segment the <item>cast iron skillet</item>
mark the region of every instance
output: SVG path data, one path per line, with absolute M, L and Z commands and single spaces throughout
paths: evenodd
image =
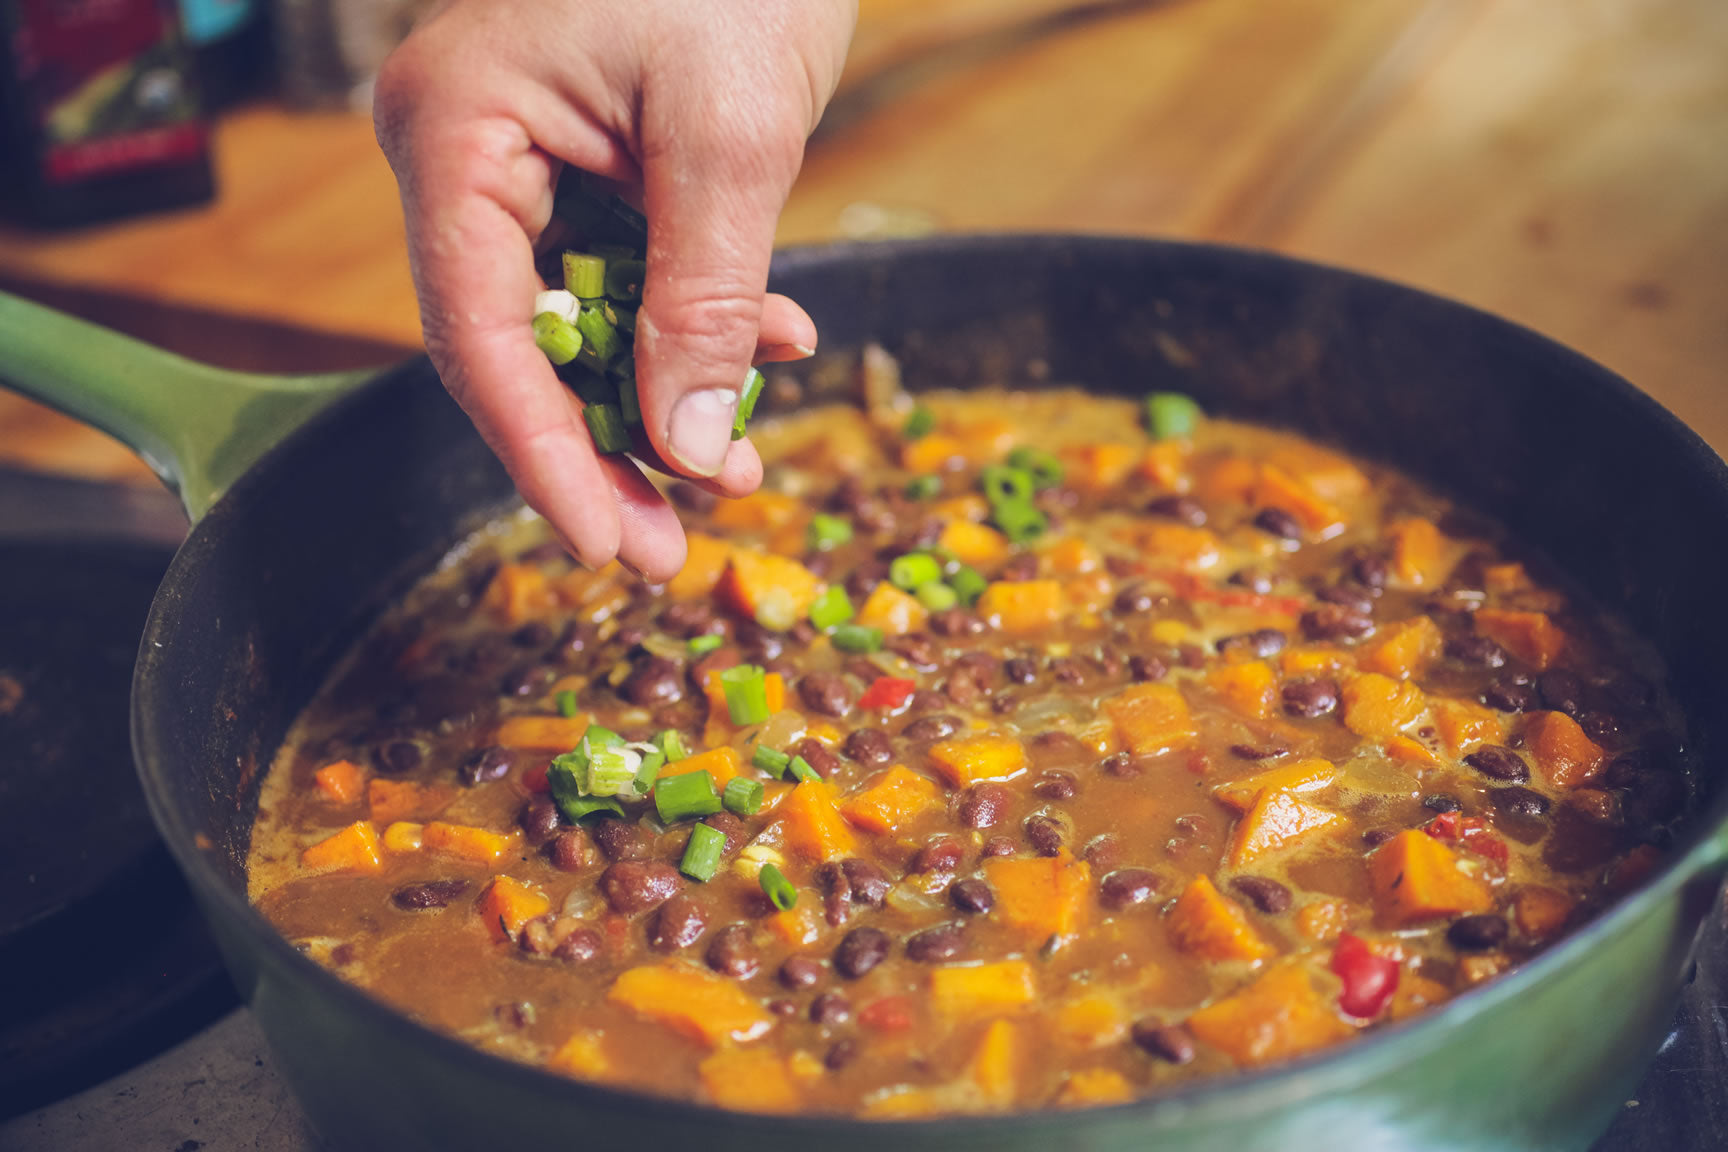
M 422 360 L 385 372 L 262 451 L 345 381 L 233 379 L 14 301 L 0 302 L 0 376 L 128 438 L 203 515 L 160 587 L 142 644 L 133 696 L 134 750 L 155 818 L 213 925 L 235 979 L 317 1129 L 349 1148 L 607 1147 L 993 1149 L 1583 1149 L 1623 1104 L 1671 1018 L 1699 925 L 1728 868 L 1728 794 L 1721 764 L 1728 732 L 1728 602 L 1719 591 L 1728 531 L 1728 471 L 1698 438 L 1631 386 L 1569 351 L 1493 317 L 1384 282 L 1254 252 L 1106 237 L 982 237 L 788 251 L 775 264 L 775 287 L 798 298 L 820 322 L 827 355 L 802 369 L 817 394 L 841 379 L 861 343 L 877 339 L 900 358 L 913 387 L 1082 381 L 1110 393 L 1181 388 L 1215 412 L 1280 423 L 1397 465 L 1511 524 L 1657 645 L 1688 718 L 1701 796 L 1659 874 L 1608 914 L 1523 968 L 1426 1015 L 1325 1055 L 1123 1106 L 1082 1112 L 881 1124 L 830 1118 L 744 1116 L 579 1084 L 484 1054 L 389 1010 L 300 955 L 245 903 L 244 862 L 261 776 L 292 719 L 373 616 L 465 533 L 512 501 L 510 484 Z

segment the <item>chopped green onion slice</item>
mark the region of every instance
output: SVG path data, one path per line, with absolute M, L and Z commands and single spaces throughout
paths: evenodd
M 907 498 L 913 500 L 931 500 L 941 493 L 942 483 L 940 477 L 933 475 L 920 475 L 909 481 L 904 489 L 904 493 Z
M 589 748 L 618 747 L 626 743 L 623 737 L 616 732 L 601 725 L 592 724 L 584 731 L 583 744 Z
M 739 396 L 732 435 L 733 440 L 742 439 L 746 434 L 747 423 L 752 417 L 757 403 L 764 388 L 765 380 L 761 372 L 752 366 L 748 372 Z
M 791 755 L 765 745 L 758 744 L 752 758 L 752 764 L 759 769 L 769 773 L 777 778 L 783 778 L 791 761 Z
M 961 565 L 949 576 L 948 584 L 954 591 L 962 604 L 969 607 L 975 603 L 987 586 L 987 581 L 977 570 L 968 565 Z
M 808 547 L 813 551 L 828 551 L 848 543 L 853 538 L 854 530 L 851 522 L 842 517 L 824 513 L 817 513 L 812 517 L 807 534 Z
M 929 612 L 940 612 L 955 607 L 959 599 L 954 589 L 947 584 L 937 581 L 924 584 L 916 590 L 915 595 L 918 600 Z
M 724 644 L 723 638 L 717 635 L 706 634 L 691 638 L 688 643 L 688 649 L 691 655 L 703 655 L 716 650 Z
M 617 330 L 634 335 L 637 325 L 637 313 L 634 309 L 621 306 L 614 308 Z
M 1009 455 L 1007 461 L 1010 467 L 1019 469 L 1031 476 L 1035 489 L 1042 490 L 1061 484 L 1064 474 L 1063 466 L 1054 455 L 1046 451 L 1028 446 L 1015 448 Z
M 654 784 L 653 793 L 657 814 L 663 823 L 669 824 L 682 819 L 711 815 L 722 810 L 720 795 L 715 789 L 712 778 L 706 770 L 663 777 Z
M 635 783 L 642 759 L 641 754 L 623 746 L 590 747 L 586 793 L 592 796 L 616 796 Z
M 843 624 L 835 629 L 831 637 L 833 646 L 843 651 L 855 654 L 871 653 L 881 649 L 883 642 L 883 634 L 880 629 L 853 624 Z
M 605 268 L 604 285 L 605 294 L 613 300 L 629 303 L 640 299 L 646 272 L 646 263 L 640 260 L 626 259 L 609 263 Z
M 1049 525 L 1044 513 L 1029 503 L 1021 502 L 997 504 L 992 513 L 992 520 L 1012 542 L 1023 543 L 1034 539 L 1043 534 Z
M 907 418 L 902 430 L 902 436 L 908 440 L 915 440 L 929 434 L 935 428 L 935 415 L 929 408 L 920 405 L 914 408 Z
M 610 263 L 623 260 L 641 259 L 643 247 L 621 243 L 594 243 L 589 246 L 589 251 Z
M 787 879 L 778 867 L 770 863 L 763 865 L 758 877 L 760 886 L 775 907 L 782 911 L 790 910 L 796 905 L 798 898 L 798 891 Z
M 635 375 L 629 374 L 618 379 L 618 390 L 620 414 L 625 426 L 642 427 L 643 421 Z M 630 361 L 631 357 L 625 357 L 624 361 Z
M 908 553 L 895 558 L 891 563 L 889 573 L 890 582 L 904 591 L 914 591 L 923 586 L 941 579 L 941 566 L 935 557 L 925 553 Z
M 646 796 L 653 786 L 660 770 L 667 761 L 666 755 L 652 745 L 636 745 L 637 750 L 642 752 L 642 763 L 635 777 L 634 786 L 636 793 L 640 796 Z
M 621 349 L 622 343 L 615 328 L 598 308 L 584 307 L 576 319 L 576 325 L 584 340 L 586 356 L 585 363 L 590 357 L 597 367 L 604 368 L 610 364 Z
M 762 667 L 753 665 L 739 665 L 720 672 L 720 679 L 731 721 L 735 725 L 757 724 L 767 720 L 771 713 L 766 700 L 766 673 Z
M 698 824 L 693 827 L 679 866 L 681 872 L 699 882 L 706 882 L 714 876 L 718 869 L 726 842 L 725 834 L 705 824 Z
M 625 815 L 623 807 L 616 798 L 602 797 L 575 796 L 568 799 L 559 799 L 554 789 L 555 804 L 565 820 L 571 823 L 577 823 L 588 816 L 603 812 L 621 818 Z
M 605 259 L 599 256 L 567 250 L 563 255 L 562 262 L 565 289 L 580 299 L 589 300 L 603 296 L 607 263 Z
M 596 812 L 606 811 L 622 817 L 624 811 L 617 800 L 609 797 L 596 797 L 585 794 L 585 770 L 579 771 L 577 764 L 573 762 L 577 754 L 569 753 L 554 758 L 548 770 L 548 782 L 554 803 L 565 820 L 574 823 Z
M 602 454 L 625 454 L 631 449 L 631 438 L 619 407 L 615 405 L 602 403 L 589 405 L 583 409 L 583 416 L 593 440 L 596 451 Z
M 554 312 L 546 311 L 535 314 L 532 324 L 533 335 L 537 346 L 552 364 L 561 366 L 574 360 L 583 347 L 583 339 L 576 326 Z
M 570 388 L 586 405 L 618 403 L 617 386 L 603 374 L 581 365 L 566 370 L 564 375 Z
M 790 776 L 801 782 L 822 780 L 822 778 L 804 757 L 795 755 L 790 758 L 787 771 Z
M 533 310 L 535 315 L 550 312 L 574 325 L 581 307 L 581 301 L 568 291 L 560 289 L 549 289 L 536 293 Z
M 673 762 L 683 759 L 689 754 L 680 733 L 674 729 L 665 729 L 655 736 L 653 742 L 663 755 L 667 762 Z
M 843 586 L 839 584 L 832 584 L 813 602 L 808 615 L 812 625 L 822 632 L 843 624 L 854 616 L 854 608 Z
M 1000 465 L 994 465 L 984 469 L 980 478 L 981 487 L 988 500 L 994 505 L 1009 503 L 1024 503 L 1030 500 L 1035 490 L 1034 480 L 1031 474 L 1023 469 Z
M 1193 399 L 1184 394 L 1169 392 L 1154 392 L 1145 397 L 1145 406 L 1148 430 L 1153 439 L 1185 438 L 1192 435 L 1204 415 L 1203 411 Z
M 722 792 L 722 803 L 727 810 L 741 816 L 755 815 L 760 808 L 765 794 L 761 782 L 740 777 L 735 777 L 728 781 Z
M 567 718 L 574 717 L 578 710 L 576 693 L 572 690 L 561 690 L 555 696 L 555 706 L 560 716 Z
M 797 602 L 792 592 L 785 588 L 771 585 L 762 592 L 755 615 L 756 622 L 767 630 L 781 632 L 790 630 L 797 624 Z

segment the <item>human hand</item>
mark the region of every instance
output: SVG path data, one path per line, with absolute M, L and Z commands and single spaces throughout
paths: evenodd
M 649 222 L 648 272 L 635 335 L 636 375 L 647 438 L 666 466 L 725 496 L 747 495 L 761 480 L 761 461 L 747 440 L 730 440 L 737 395 L 750 363 L 800 358 L 816 345 L 815 324 L 792 300 L 764 294 L 776 223 L 811 133 L 840 76 L 857 0 L 456 0 L 421 23 L 386 62 L 375 89 L 377 137 L 399 181 L 427 349 L 445 384 L 504 463 L 526 501 L 546 518 L 580 562 L 595 568 L 615 558 L 650 580 L 668 579 L 682 566 L 686 549 L 678 519 L 631 459 L 596 455 L 575 400 L 534 345 L 530 323 L 539 281 L 532 247 L 551 218 L 553 185 L 564 162 L 638 192 Z

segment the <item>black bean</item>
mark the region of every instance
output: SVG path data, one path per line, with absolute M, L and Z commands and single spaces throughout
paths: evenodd
M 587 825 L 589 831 L 600 850 L 611 862 L 645 860 L 651 853 L 650 839 L 641 825 L 633 821 L 603 817 Z
M 1119 592 L 1113 602 L 1114 609 L 1118 614 L 1127 615 L 1143 613 L 1152 610 L 1159 599 L 1143 585 L 1135 584 Z
M 1389 564 L 1387 558 L 1379 552 L 1364 552 L 1357 555 L 1351 563 L 1350 572 L 1353 579 L 1364 586 L 1373 589 L 1385 588 L 1389 574 Z
M 950 714 L 937 714 L 922 717 L 909 723 L 901 733 L 904 739 L 920 742 L 930 742 L 946 738 L 959 730 L 961 725 L 959 718 Z
M 1085 676 L 1084 668 L 1079 662 L 1069 657 L 1056 657 L 1051 659 L 1048 666 L 1051 673 L 1058 683 L 1070 686 L 1076 686 L 1084 682 Z
M 852 895 L 850 884 L 839 864 L 834 862 L 827 862 L 820 866 L 815 873 L 815 878 L 823 893 L 824 918 L 829 925 L 837 927 L 845 924 L 849 917 Z
M 1117 752 L 1101 760 L 1099 766 L 1106 774 L 1119 779 L 1130 779 L 1138 776 L 1143 772 L 1141 768 L 1127 752 Z
M 610 865 L 599 877 L 600 890 L 614 910 L 625 915 L 633 915 L 658 906 L 672 897 L 682 886 L 682 881 L 677 871 L 669 864 L 658 861 L 625 860 Z
M 1396 834 L 1396 830 L 1385 828 L 1371 828 L 1363 832 L 1362 837 L 1364 844 L 1371 848 L 1377 847 L 1393 838 Z
M 989 912 L 994 902 L 993 892 L 985 881 L 975 878 L 967 878 L 955 882 L 949 889 L 950 900 L 958 910 L 970 913 L 981 914 Z
M 1301 523 L 1289 512 L 1277 507 L 1265 507 L 1255 516 L 1253 522 L 1254 526 L 1274 536 L 1289 540 L 1296 540 L 1302 537 Z
M 1000 579 L 1008 581 L 1024 581 L 1034 579 L 1038 573 L 1038 556 L 1030 552 L 1019 552 L 1010 557 L 1001 570 Z
M 1534 709 L 1538 703 L 1536 690 L 1528 683 L 1520 679 L 1507 678 L 1492 683 L 1483 690 L 1482 699 L 1485 704 L 1503 712 L 1520 713 Z
M 597 931 L 584 927 L 578 927 L 565 936 L 553 950 L 552 955 L 557 959 L 569 962 L 584 962 L 592 959 L 599 954 L 603 942 Z
M 1017 854 L 1018 848 L 1014 840 L 1006 836 L 997 836 L 986 839 L 980 850 L 981 859 L 1012 856 Z
M 854 902 L 870 907 L 880 907 L 892 883 L 883 869 L 872 862 L 857 858 L 850 858 L 843 861 L 841 867 L 851 890 L 851 895 Z
M 1286 643 L 1285 634 L 1280 630 L 1268 628 L 1248 633 L 1244 633 L 1223 637 L 1217 641 L 1216 648 L 1221 653 L 1234 653 L 1263 659 L 1276 654 L 1283 649 Z
M 918 851 L 912 860 L 909 871 L 915 874 L 951 874 L 957 869 L 964 855 L 964 846 L 959 840 L 948 836 L 939 836 Z
M 931 615 L 929 621 L 931 629 L 938 635 L 945 637 L 957 637 L 981 634 L 984 630 L 985 624 L 977 615 L 960 608 L 949 608 Z
M 702 656 L 690 664 L 687 670 L 686 679 L 690 686 L 698 692 L 704 691 L 707 679 L 712 672 L 721 671 L 739 664 L 742 658 L 739 649 L 731 646 L 724 646 Z
M 500 779 L 507 775 L 511 766 L 510 751 L 501 747 L 493 746 L 478 750 L 466 758 L 458 770 L 459 781 L 465 786 L 472 787 L 482 783 Z
M 793 755 L 802 757 L 818 775 L 825 779 L 835 774 L 840 768 L 839 758 L 823 744 L 813 737 L 805 737 L 787 750 Z
M 1624 787 L 1622 807 L 1627 823 L 1635 829 L 1647 831 L 1657 828 L 1671 820 L 1683 810 L 1687 797 L 1687 785 L 1679 774 L 1658 769 L 1651 769 L 1637 773 Z
M 1529 780 L 1529 769 L 1524 759 L 1511 749 L 1501 745 L 1484 743 L 1464 758 L 1465 762 L 1491 779 L 1521 783 Z
M 823 1027 L 835 1027 L 843 1024 L 850 1020 L 852 1015 L 850 1002 L 843 992 L 830 991 L 818 995 L 812 1000 L 809 1010 L 809 1017 L 812 1022 Z
M 1041 856 L 1056 856 L 1064 844 L 1065 836 L 1063 825 L 1052 816 L 1041 814 L 1030 816 L 1024 823 L 1024 832 L 1028 841 Z
M 1030 658 L 1022 657 L 1013 657 L 1005 661 L 1003 666 L 1004 674 L 1010 682 L 1025 685 L 1033 683 L 1037 678 L 1038 671 L 1036 662 Z
M 1207 661 L 1207 656 L 1205 651 L 1200 645 L 1191 643 L 1179 644 L 1176 650 L 1176 660 L 1182 667 L 1192 670 L 1200 670 L 1206 667 Z
M 942 687 L 942 692 L 949 702 L 964 708 L 971 707 L 986 690 L 977 672 L 965 667 L 957 667 L 946 679 Z
M 771 1013 L 782 1018 L 790 1018 L 798 1014 L 798 1006 L 793 1000 L 778 998 L 767 1002 L 766 1007 Z
M 1154 655 L 1137 653 L 1129 657 L 1129 675 L 1136 682 L 1142 683 L 1163 680 L 1168 674 L 1169 668 L 1165 661 Z
M 960 799 L 957 812 L 961 824 L 968 828 L 981 829 L 992 827 L 1002 820 L 1012 799 L 1012 795 L 1006 787 L 998 783 L 987 782 L 973 785 Z
M 743 820 L 733 813 L 723 811 L 704 818 L 701 822 L 719 832 L 726 838 L 722 850 L 722 857 L 728 859 L 737 853 L 744 845 L 747 833 L 747 828 Z
M 1620 726 L 1615 716 L 1608 712 L 1596 709 L 1586 709 L 1577 714 L 1575 718 L 1586 734 L 1597 744 L 1610 744 L 1616 741 L 1620 734 Z
M 619 687 L 618 692 L 623 699 L 636 706 L 646 708 L 682 699 L 684 692 L 682 671 L 678 665 L 662 657 L 650 655 L 638 659 L 633 669 Z
M 850 760 L 869 766 L 885 764 L 893 757 L 892 745 L 886 734 L 879 729 L 858 729 L 849 735 L 842 746 L 842 751 Z
M 1463 917 L 1455 921 L 1447 928 L 1447 941 L 1456 948 L 1467 951 L 1480 951 L 1495 948 L 1504 942 L 1509 934 L 1509 926 L 1503 917 L 1491 914 L 1480 914 Z
M 863 603 L 878 584 L 887 579 L 890 562 L 878 559 L 865 561 L 852 571 L 844 582 L 846 590 L 855 603 Z
M 549 625 L 542 621 L 530 621 L 517 629 L 511 636 L 511 642 L 517 647 L 527 649 L 544 649 L 552 643 L 554 636 Z
M 1192 527 L 1201 527 L 1207 523 L 1207 515 L 1203 507 L 1190 497 L 1179 495 L 1167 495 L 1155 499 L 1148 504 L 1145 510 L 1146 514 L 1175 520 Z
M 906 954 L 909 959 L 921 963 L 938 963 L 953 959 L 963 952 L 965 943 L 964 926 L 958 923 L 947 923 L 930 927 L 911 936 L 906 943 Z
M 736 979 L 747 979 L 757 972 L 760 962 L 752 943 L 750 929 L 742 924 L 734 923 L 721 928 L 713 937 L 706 952 L 705 960 L 710 969 Z
M 1370 616 L 1354 607 L 1324 603 L 1302 614 L 1300 622 L 1304 635 L 1313 640 L 1328 641 L 1365 637 L 1374 631 L 1374 623 Z
M 518 821 L 529 843 L 533 845 L 543 844 L 556 834 L 560 825 L 560 814 L 551 796 L 537 795 L 526 802 L 520 812 Z
M 1332 584 L 1318 588 L 1315 593 L 1317 599 L 1326 604 L 1337 606 L 1363 616 L 1371 615 L 1374 607 L 1374 598 L 1367 590 L 1358 585 L 1350 584 Z
M 396 906 L 405 910 L 419 910 L 445 907 L 454 899 L 466 892 L 470 885 L 470 881 L 463 879 L 447 879 L 417 883 L 398 888 L 392 893 L 392 901 Z
M 503 695 L 510 697 L 524 697 L 535 694 L 546 686 L 552 678 L 551 670 L 541 665 L 530 664 L 515 669 L 506 674 L 500 682 L 500 690 Z
M 1239 743 L 1231 746 L 1231 753 L 1240 758 L 1252 761 L 1259 761 L 1281 757 L 1289 754 L 1289 747 L 1281 743 L 1271 741 L 1263 743 Z
M 1552 669 L 1541 674 L 1536 683 L 1538 694 L 1544 708 L 1565 713 L 1575 719 L 1584 707 L 1584 684 L 1576 674 L 1562 669 Z
M 1493 789 L 1489 794 L 1489 800 L 1496 810 L 1509 814 L 1527 816 L 1543 816 L 1550 810 L 1551 802 L 1548 797 L 1532 789 L 1518 785 Z
M 1614 793 L 1598 788 L 1578 788 L 1564 798 L 1563 802 L 1568 810 L 1575 813 L 1587 823 L 1605 826 L 1613 826 L 1620 823 L 1620 808 Z
M 706 915 L 701 904 L 688 894 L 678 893 L 665 900 L 651 918 L 648 934 L 648 947 L 661 952 L 677 951 L 694 944 L 706 928 Z
M 1421 798 L 1421 803 L 1424 808 L 1435 812 L 1442 813 L 1459 811 L 1463 808 L 1463 804 L 1457 797 L 1444 793 L 1433 793 L 1425 795 Z
M 1230 881 L 1230 887 L 1248 900 L 1261 912 L 1270 915 L 1281 914 L 1290 908 L 1293 898 L 1291 890 L 1283 884 L 1269 878 L 1256 876 L 1237 876 Z
M 842 1037 L 831 1045 L 824 1057 L 823 1064 L 828 1071 L 838 1071 L 851 1062 L 856 1057 L 859 1046 L 857 1040 L 851 1037 Z
M 661 628 L 672 635 L 687 639 L 706 634 L 710 626 L 718 619 L 711 604 L 705 600 L 687 600 L 674 602 L 661 612 L 658 621 Z
M 888 650 L 900 656 L 921 671 L 931 671 L 940 663 L 940 649 L 933 639 L 926 634 L 913 632 L 902 636 L 890 638 L 885 645 Z
M 799 683 L 799 695 L 804 705 L 809 711 L 832 717 L 843 717 L 849 713 L 853 705 L 852 692 L 847 680 L 839 673 L 829 672 L 812 672 L 802 677 Z
M 373 752 L 374 763 L 380 772 L 391 775 L 407 774 L 419 769 L 424 760 L 424 753 L 419 744 L 408 740 L 393 740 L 380 745 Z
M 784 986 L 795 989 L 813 986 L 821 979 L 823 969 L 820 962 L 810 957 L 799 955 L 793 955 L 784 960 L 778 970 L 778 979 Z
M 1256 595 L 1269 595 L 1275 586 L 1273 576 L 1263 570 L 1255 568 L 1245 568 L 1237 571 L 1228 578 L 1228 583 L 1243 588 Z
M 1316 718 L 1330 713 L 1337 707 L 1339 699 L 1339 687 L 1335 681 L 1324 678 L 1298 678 L 1283 685 L 1281 696 L 1285 711 L 1292 715 L 1308 718 Z
M 1196 1050 L 1195 1043 L 1186 1030 L 1178 1026 L 1165 1025 L 1153 1020 L 1137 1021 L 1131 1031 L 1133 1042 L 1147 1053 L 1174 1065 L 1184 1065 L 1193 1060 Z
M 1064 771 L 1045 771 L 1033 785 L 1033 791 L 1043 798 L 1060 801 L 1070 799 L 1075 796 L 1078 790 L 1078 782 L 1072 774 Z
M 1158 891 L 1160 880 L 1156 874 L 1148 870 L 1136 868 L 1126 868 L 1113 871 L 1104 876 L 1100 883 L 1099 902 L 1107 909 L 1118 911 L 1146 902 Z
M 549 844 L 549 856 L 554 867 L 561 871 L 570 872 L 581 871 L 594 862 L 594 851 L 589 837 L 582 829 L 568 829 L 558 834 Z
M 1110 870 L 1122 853 L 1121 841 L 1114 834 L 1106 833 L 1095 837 L 1085 845 L 1080 856 L 1090 864 L 1095 873 L 1101 874 Z
M 860 978 L 879 965 L 889 952 L 891 942 L 885 933 L 873 927 L 860 927 L 852 930 L 843 937 L 834 954 L 833 963 L 836 970 L 844 977 L 850 979 Z
M 1467 633 L 1454 638 L 1446 644 L 1446 654 L 1449 658 L 1465 664 L 1493 669 L 1503 667 L 1507 660 L 1507 654 L 1500 646 L 1488 638 L 1474 633 Z

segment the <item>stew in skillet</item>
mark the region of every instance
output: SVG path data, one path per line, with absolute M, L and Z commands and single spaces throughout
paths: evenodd
M 253 900 L 298 948 L 406 1013 L 495 1053 L 590 1080 L 742 1110 L 840 1112 L 880 1118 L 1122 1102 L 1181 1080 L 1269 1064 L 1340 1043 L 1438 1004 L 1530 957 L 1640 880 L 1687 796 L 1674 721 L 1643 650 L 1501 533 L 1389 470 L 1275 431 L 1204 417 L 1185 396 L 1155 395 L 1144 406 L 1074 392 L 905 395 L 878 388 L 873 410 L 833 407 L 759 424 L 753 431 L 768 467 L 763 492 L 733 503 L 675 486 L 692 539 L 688 566 L 664 588 L 574 567 L 532 517 L 507 517 L 475 535 L 382 620 L 304 714 L 267 782 L 249 862 Z

